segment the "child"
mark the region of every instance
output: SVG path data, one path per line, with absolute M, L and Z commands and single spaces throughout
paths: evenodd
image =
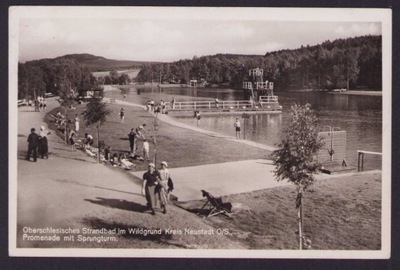
M 143 158 L 147 160 L 151 160 L 149 158 L 149 144 L 146 139 L 144 139 L 142 151 L 143 151 Z

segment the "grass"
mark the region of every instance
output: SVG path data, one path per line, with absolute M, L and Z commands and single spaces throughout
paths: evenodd
M 167 161 L 170 167 L 182 167 L 242 160 L 251 159 L 265 158 L 271 153 L 255 147 L 229 142 L 223 139 L 212 137 L 189 130 L 172 126 L 157 120 L 157 133 L 156 137 L 157 151 L 157 162 L 159 163 L 163 160 Z M 100 127 L 100 140 L 105 142 L 105 144 L 111 146 L 114 151 L 129 153 L 129 147 L 128 134 L 131 128 L 135 128 L 146 122 L 146 129 L 150 146 L 150 158 L 153 159 L 155 155 L 154 149 L 153 130 L 155 120 L 153 116 L 142 109 L 135 107 L 125 106 L 125 122 L 121 123 L 119 117 L 120 105 L 110 104 L 109 107 L 112 111 L 104 125 Z M 83 118 L 81 115 L 81 128 L 77 137 L 83 137 L 84 133 L 89 133 L 93 135 L 95 139 L 95 146 L 97 143 L 97 136 L 95 126 L 83 127 Z M 85 109 L 85 105 L 80 105 L 74 110 L 70 110 L 68 117 L 73 118 L 76 113 L 80 114 Z M 137 161 L 137 170 L 142 170 L 146 169 L 146 164 Z M 141 152 L 143 141 L 139 139 L 138 144 L 138 154 L 142 156 Z M 54 123 L 49 121 L 50 128 L 55 128 Z M 58 111 L 56 109 L 50 112 L 54 114 Z M 73 128 L 73 122 L 69 126 Z
M 381 246 L 380 238 L 381 224 L 381 174 L 367 175 L 358 175 L 351 178 L 346 177 L 321 181 L 316 183 L 312 192 L 306 192 L 304 199 L 304 231 L 307 237 L 312 240 L 312 249 L 325 250 L 379 250 Z M 217 227 L 228 228 L 233 234 L 232 238 L 248 244 L 250 249 L 296 249 L 298 245 L 297 231 L 298 227 L 295 205 L 296 192 L 294 186 L 282 187 L 222 197 L 224 202 L 228 201 L 240 206 L 241 210 L 231 218 L 220 215 L 208 219 L 212 226 Z M 204 202 L 200 201 L 180 202 L 180 206 L 194 213 L 198 212 Z M 245 210 L 250 208 L 250 212 Z

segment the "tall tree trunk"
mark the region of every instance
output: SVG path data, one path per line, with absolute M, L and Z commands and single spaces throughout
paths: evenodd
M 298 190 L 298 193 L 296 201 L 296 206 L 298 210 L 298 223 L 299 241 L 299 249 L 302 250 L 303 248 L 303 220 L 302 201 L 302 190 L 301 186 Z
M 99 126 L 98 124 L 96 128 L 97 130 L 97 139 L 98 155 L 98 161 L 100 164 L 100 145 L 99 130 Z

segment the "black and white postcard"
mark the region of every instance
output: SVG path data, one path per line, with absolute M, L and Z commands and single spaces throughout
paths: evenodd
M 12 6 L 9 10 L 9 256 L 59 257 L 268 258 L 311 258 L 386 259 L 391 257 L 391 104 L 392 14 L 389 9 L 325 8 L 120 7 L 59 6 Z

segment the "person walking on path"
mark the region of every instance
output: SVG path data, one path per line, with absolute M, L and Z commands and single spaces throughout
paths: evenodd
M 80 126 L 78 114 L 76 114 L 74 120 L 75 128 L 75 132 L 78 133 L 79 131 Z
M 148 172 L 144 173 L 143 177 L 142 194 L 145 195 L 147 203 L 148 208 L 151 210 L 151 214 L 155 216 L 154 206 L 155 208 L 155 190 L 159 180 L 159 173 L 155 170 L 155 166 L 153 163 L 149 163 L 148 168 Z
M 125 122 L 124 121 L 124 113 L 125 115 L 124 111 L 124 107 L 122 107 L 120 111 L 120 115 L 121 123 Z
M 236 135 L 236 139 L 240 139 L 241 133 L 241 124 L 239 118 L 236 118 L 236 120 L 234 124 Z
M 37 160 L 37 156 L 38 140 L 38 136 L 35 132 L 35 128 L 31 128 L 31 132 L 27 139 L 28 145 L 28 152 L 26 158 L 26 160 L 30 160 L 31 153 L 33 156 L 34 162 L 38 161 Z
M 150 160 L 149 155 L 149 142 L 145 139 L 144 138 L 143 147 L 142 145 L 143 158 L 146 160 Z
M 135 155 L 136 145 L 136 139 L 137 141 L 136 137 L 137 135 L 133 127 L 128 135 L 129 140 L 130 144 L 130 152 L 131 156 L 134 156 Z
M 40 156 L 43 159 L 45 156 L 47 160 L 48 158 L 48 143 L 47 136 L 50 135 L 51 132 L 46 130 L 44 126 L 41 126 L 40 128 L 39 139 L 38 148 L 38 152 Z
M 159 174 L 160 180 L 156 189 L 157 200 L 158 199 L 159 200 L 161 209 L 164 214 L 167 212 L 166 207 L 166 206 L 168 202 L 168 180 L 170 177 L 169 170 L 167 169 L 168 165 L 166 161 L 162 161 L 164 162 L 161 162 L 161 169 L 157 171 Z

